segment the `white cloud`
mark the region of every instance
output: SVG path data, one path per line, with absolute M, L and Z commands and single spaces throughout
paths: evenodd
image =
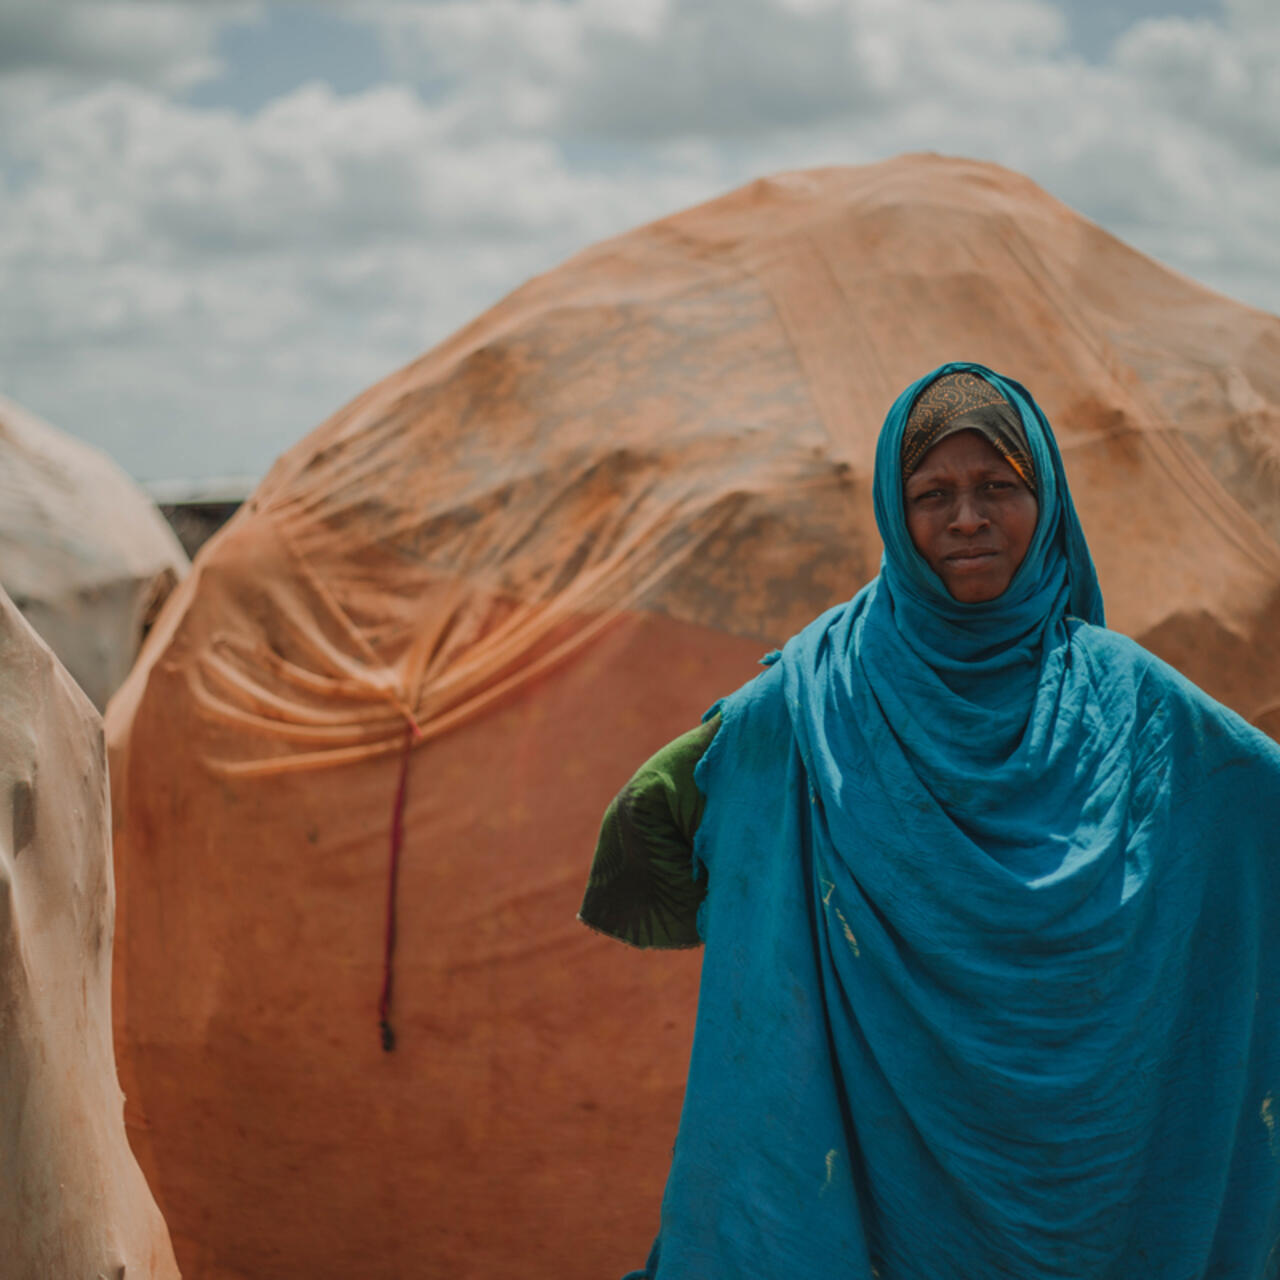
M 6 391 L 58 423 L 92 423 L 97 441 L 149 476 L 184 471 L 262 469 L 277 452 L 358 390 L 440 338 L 521 280 L 601 235 L 712 193 L 705 179 L 673 168 L 622 175 L 571 172 L 550 140 L 499 135 L 460 141 L 452 108 L 430 106 L 402 86 L 341 98 L 322 85 L 304 86 L 249 118 L 179 105 L 148 89 L 116 84 L 46 105 L 29 123 L 13 154 L 31 173 L 0 208 L 0 352 L 6 353 Z M 148 429 L 160 437 L 139 448 Z
M 1246 158 L 1273 165 L 1280 162 L 1280 4 L 1265 5 L 1255 0 L 1237 0 L 1228 11 L 1228 24 L 1170 18 L 1147 21 L 1132 28 L 1118 43 L 1114 52 L 1116 70 L 1142 85 L 1150 102 L 1164 109 L 1176 119 L 1198 127 Z
M 1067 27 L 1059 10 L 1041 0 L 976 0 L 962 7 L 943 0 L 655 0 L 633 6 L 610 0 L 450 0 L 444 3 L 379 5 L 364 12 L 381 29 L 401 75 L 430 82 L 446 77 L 493 127 L 539 129 L 633 143 L 684 137 L 752 138 L 843 119 L 867 119 L 887 106 L 935 94 L 979 69 L 988 78 L 992 66 L 1060 50 Z M 532 102 L 541 90 L 537 111 L 506 110 L 509 104 Z
M 63 82 L 85 81 L 105 76 L 123 78 L 168 88 L 179 88 L 217 73 L 216 35 L 227 19 L 249 19 L 261 10 L 257 3 L 167 3 L 158 0 L 142 3 L 113 0 L 0 0 L 0 75 L 44 76 Z
M 218 22 L 253 15 L 244 5 L 76 5 L 66 33 L 34 20 L 0 85 L 0 389 L 104 445 L 142 474 L 265 468 L 272 456 L 354 393 L 458 326 L 507 289 L 585 244 L 764 173 L 816 163 L 857 163 L 921 148 L 979 156 L 1017 168 L 1140 247 L 1227 291 L 1280 311 L 1278 131 L 1280 43 L 1273 0 L 1233 0 L 1216 20 L 1165 17 L 1137 23 L 1100 63 L 1073 55 L 1060 9 L 1042 0 L 849 0 L 444 0 L 343 6 L 345 16 L 378 24 L 400 82 L 343 97 L 322 83 L 302 84 L 250 116 L 182 105 L 173 90 L 216 56 Z M 136 48 L 125 37 L 140 10 L 170 21 Z M 21 27 L 14 0 L 0 0 L 0 39 Z M 30 83 L 53 68 L 61 88 L 32 96 Z M 4 86 L 26 85 L 21 112 Z
M 119 84 L 52 105 L 31 122 L 14 154 L 40 176 L 24 185 L 5 214 L 7 246 L 28 255 L 107 261 L 142 255 L 167 259 L 189 255 L 237 258 L 271 249 L 353 250 L 391 239 L 403 244 L 446 239 L 451 243 L 530 241 L 547 235 L 569 243 L 613 227 L 635 193 L 589 172 L 572 174 L 552 140 L 497 132 L 478 140 L 460 130 L 459 113 L 449 106 L 430 106 L 405 87 L 392 86 L 341 98 L 323 85 L 311 83 L 274 102 L 253 117 L 191 109 L 142 89 Z M 664 185 L 659 177 L 646 208 L 658 209 Z

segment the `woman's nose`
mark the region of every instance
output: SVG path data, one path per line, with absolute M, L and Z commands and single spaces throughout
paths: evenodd
M 965 534 L 972 534 L 977 532 L 987 524 L 988 520 L 983 509 L 972 495 L 959 494 L 952 514 L 951 527 L 953 531 Z

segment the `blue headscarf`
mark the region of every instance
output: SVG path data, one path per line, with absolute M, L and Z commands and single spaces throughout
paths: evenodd
M 1024 388 L 977 365 L 950 364 L 907 389 L 889 412 L 876 454 L 875 507 L 886 550 L 878 579 L 794 637 L 767 671 L 721 704 L 722 724 L 696 775 L 707 801 L 694 852 L 709 881 L 701 924 L 707 946 L 688 1089 L 657 1242 L 645 1273 L 663 1280 L 751 1276 L 805 1280 L 843 1276 L 950 1280 L 962 1276 L 1114 1280 L 1273 1276 L 1280 1252 L 1280 749 L 1138 646 L 1104 629 L 1098 584 L 1050 427 Z M 1019 411 L 1032 450 L 1040 508 L 1032 544 L 1007 590 L 996 601 L 956 603 L 910 543 L 902 511 L 900 440 L 914 397 L 934 378 L 961 369 L 989 379 Z
M 948 363 L 906 389 L 892 406 L 877 443 L 874 488 L 875 515 L 885 549 L 879 582 L 895 615 L 894 637 L 955 693 L 968 692 L 993 703 L 996 710 L 1017 710 L 1009 705 L 1024 702 L 1046 648 L 1065 636 L 1067 615 L 1103 626 L 1103 604 L 1092 560 L 1069 492 L 1061 456 L 1046 419 L 1024 387 L 977 364 Z M 1037 482 L 1039 514 L 1034 535 L 1025 557 L 1005 592 L 995 600 L 974 604 L 956 602 L 913 545 L 906 526 L 901 459 L 903 435 L 912 406 L 925 388 L 946 374 L 969 371 L 988 380 L 1022 416 Z M 1011 686 L 1024 696 L 1010 698 Z

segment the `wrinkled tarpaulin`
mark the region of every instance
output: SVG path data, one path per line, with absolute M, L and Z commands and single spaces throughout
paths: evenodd
M 57 1280 L 98 1276 L 144 1280 L 178 1280 L 166 1229 L 127 1143 L 112 1045 L 110 975 L 114 902 L 102 722 L 65 671 L 0 589 L 0 1272 L 6 1280 Z
M 751 673 L 755 658 L 870 578 L 879 558 L 869 492 L 874 436 L 896 391 L 945 358 L 977 358 L 1026 382 L 1055 424 L 1116 626 L 1141 639 L 1254 722 L 1280 730 L 1280 501 L 1262 464 L 1280 449 L 1280 321 L 1213 295 L 1128 249 L 1015 174 L 966 161 L 913 156 L 885 164 L 772 178 L 593 248 L 524 287 L 432 352 L 367 391 L 281 459 L 251 502 L 206 549 L 109 714 L 122 918 L 116 1008 L 132 1130 L 191 1279 L 350 1271 L 398 1278 L 411 1266 L 503 1276 L 513 1256 L 537 1274 L 596 1276 L 625 1270 L 651 1240 L 685 1078 L 697 957 L 638 957 L 586 932 L 573 920 L 601 811 L 638 762 Z M 407 774 L 395 997 L 396 1053 L 383 1053 L 377 1037 L 391 816 L 409 721 L 421 732 Z
M 148 627 L 188 566 L 187 557 L 155 505 L 113 461 L 95 449 L 54 429 L 0 396 L 0 584 L 101 712 L 130 669 Z

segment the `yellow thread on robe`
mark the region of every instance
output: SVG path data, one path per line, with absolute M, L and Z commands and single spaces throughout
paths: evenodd
M 833 1149 L 829 1150 L 825 1158 L 826 1172 L 826 1176 L 822 1191 L 825 1192 L 831 1184 L 836 1160 L 838 1155 L 837 1149 Z
M 841 911 L 837 908 L 836 913 L 842 927 L 845 938 L 850 945 L 856 958 L 860 956 L 860 949 L 856 938 Z

